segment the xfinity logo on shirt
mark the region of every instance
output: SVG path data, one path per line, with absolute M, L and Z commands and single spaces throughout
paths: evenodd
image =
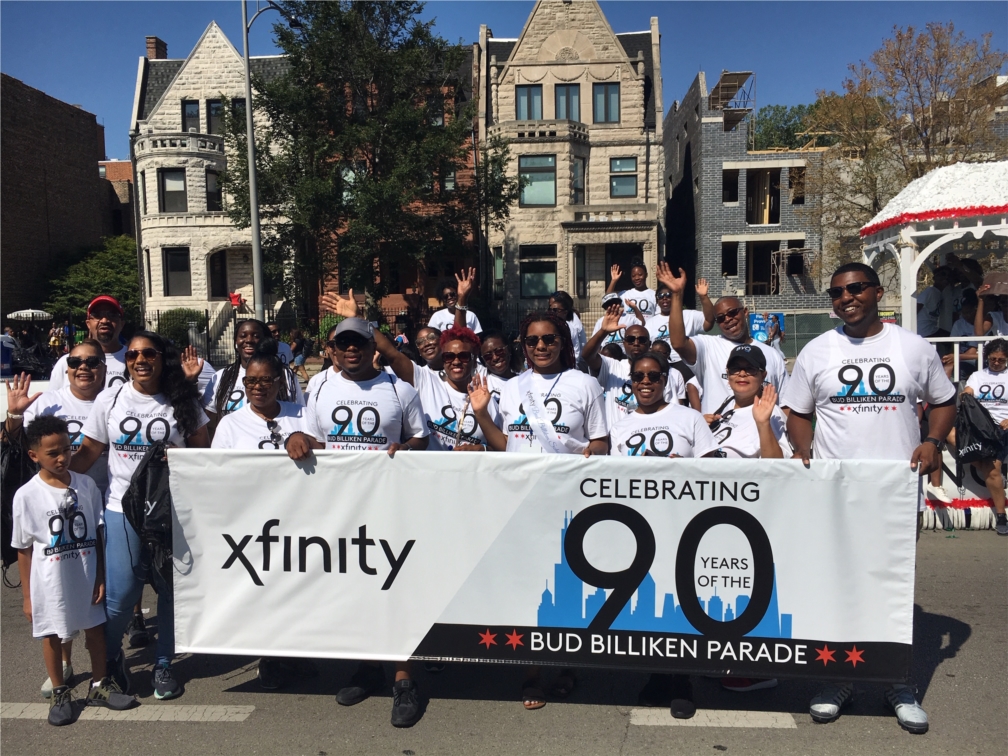
M 320 536 L 299 536 L 297 548 L 298 573 L 307 573 L 309 562 L 317 568 L 320 558 L 323 572 L 332 573 L 332 551 L 329 541 Z M 231 553 L 221 568 L 228 570 L 238 561 L 245 569 L 256 586 L 264 586 L 258 571 L 244 551 L 254 535 L 244 535 L 239 542 L 229 534 L 223 533 L 223 538 L 231 549 Z M 415 539 L 408 540 L 397 557 L 386 539 L 378 539 L 390 568 L 381 590 L 389 590 L 415 543 Z M 254 540 L 262 545 L 262 557 L 261 568 L 263 573 L 270 572 L 272 552 L 271 545 L 280 542 L 281 536 L 272 534 L 272 529 L 280 526 L 280 519 L 270 519 L 264 523 L 261 534 Z M 357 547 L 359 568 L 363 574 L 373 576 L 378 574 L 378 569 L 369 565 L 367 548 L 376 544 L 375 540 L 367 536 L 367 525 L 360 525 L 357 537 L 350 538 L 350 544 Z M 282 572 L 292 573 L 292 560 L 293 536 L 284 534 L 282 552 Z M 347 574 L 347 538 L 340 537 L 336 539 L 339 574 Z M 312 550 L 312 557 L 309 561 L 309 550 L 312 546 L 316 548 Z

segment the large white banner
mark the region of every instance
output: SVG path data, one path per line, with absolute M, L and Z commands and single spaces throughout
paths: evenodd
M 174 504 L 176 645 L 179 652 L 398 660 L 410 658 L 722 672 L 760 676 L 805 676 L 898 681 L 909 674 L 914 586 L 917 482 L 907 462 L 812 462 L 810 470 L 793 460 L 623 458 L 447 452 L 356 453 L 318 452 L 311 462 L 297 465 L 280 452 L 170 450 L 169 457 Z

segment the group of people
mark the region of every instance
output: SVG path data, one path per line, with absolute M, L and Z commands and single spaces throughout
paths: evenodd
M 879 320 L 878 303 L 884 291 L 869 266 L 848 263 L 834 273 L 828 293 L 841 326 L 815 339 L 802 350 L 790 377 L 779 349 L 752 339 L 746 306 L 734 296 L 710 302 L 705 281 L 697 282 L 703 311 L 684 310 L 687 276 L 659 263 L 657 292 L 638 288 L 648 271 L 635 264 L 633 293 L 607 293 L 605 313 L 588 339 L 567 293 L 553 293 L 547 310 L 528 315 L 519 326 L 520 361 L 501 331 L 483 330 L 467 306 L 476 271 L 468 270 L 441 293 L 447 307 L 415 334 L 416 360 L 360 315 L 354 296 L 323 295 L 321 307 L 343 319 L 325 335 L 327 366 L 302 387 L 267 323 L 244 320 L 236 326 L 234 362 L 215 371 L 190 348 L 181 351 L 156 333 L 141 331 L 121 345 L 122 309 L 112 297 L 98 297 L 88 309 L 89 338 L 72 349 L 54 372 L 49 392 L 32 395 L 26 375 L 8 384 L 8 434 L 23 433 L 41 472 L 16 495 L 14 547 L 18 548 L 26 613 L 43 645 L 52 698 L 50 722 L 71 722 L 65 661 L 69 664 L 66 642 L 83 629 L 88 639 L 94 681 L 87 703 L 121 708 L 135 705 L 122 643 L 143 591 L 142 544 L 122 512 L 122 497 L 149 444 L 159 439 L 177 446 L 280 451 L 299 461 L 321 450 L 438 451 L 690 457 L 901 459 L 923 476 L 941 466 L 940 447 L 955 423 L 955 391 L 935 350 L 922 338 Z M 174 640 L 171 592 L 158 592 L 156 663 L 151 678 L 157 699 L 173 698 L 183 691 L 172 669 Z M 655 674 L 639 694 L 644 705 L 669 705 L 674 717 L 691 718 L 696 709 L 688 676 Z M 421 717 L 421 702 L 410 664 L 395 665 L 391 724 L 409 727 Z M 521 701 L 526 710 L 544 707 L 548 695 L 565 698 L 576 686 L 574 670 L 564 670 L 547 688 L 538 668 L 530 668 L 522 685 Z M 336 697 L 339 704 L 351 706 L 386 689 L 385 671 L 378 662 L 364 661 Z M 908 685 L 894 685 L 885 696 L 904 729 L 926 732 L 928 719 Z M 810 702 L 811 717 L 820 723 L 835 720 L 854 695 L 852 684 L 829 684 Z M 867 386 L 881 397 L 901 397 L 886 413 L 847 412 L 834 400 Z M 305 662 L 265 657 L 258 666 L 262 687 L 275 688 L 306 670 Z M 723 686 L 738 693 L 772 687 L 777 680 L 728 677 Z M 1006 370 L 1007 346 L 986 351 L 992 370 Z M 929 435 L 921 442 L 916 405 L 928 405 Z M 625 355 L 613 357 L 603 353 L 616 334 Z M 51 511 L 58 511 L 70 531 L 53 529 Z M 52 560 L 63 549 L 76 549 L 80 558 Z M 985 382 L 975 393 L 1002 396 Z M 1004 522 L 1003 495 L 997 515 Z

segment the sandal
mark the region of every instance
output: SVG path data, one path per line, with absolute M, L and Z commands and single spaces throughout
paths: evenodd
M 555 698 L 562 699 L 566 699 L 574 690 L 576 686 L 576 678 L 573 670 L 569 669 L 564 669 L 556 679 L 553 684 L 550 690 L 550 695 Z
M 543 708 L 546 704 L 546 697 L 541 689 L 538 679 L 523 682 L 522 695 L 522 700 L 525 710 L 530 711 Z

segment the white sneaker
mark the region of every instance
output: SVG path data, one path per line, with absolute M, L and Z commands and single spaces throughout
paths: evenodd
M 952 504 L 952 499 L 941 486 L 933 486 L 932 484 L 928 483 L 926 487 L 926 494 L 927 498 L 941 502 L 945 504 Z
M 926 713 L 915 698 L 915 690 L 907 685 L 899 684 L 890 687 L 885 693 L 885 701 L 894 712 L 901 727 L 913 734 L 923 734 L 928 731 L 929 725 Z
M 840 715 L 842 709 L 853 701 L 854 695 L 853 684 L 842 684 L 838 685 L 830 684 L 811 700 L 810 705 L 810 716 L 816 723 L 828 723 L 837 719 Z
M 47 676 L 41 687 L 41 693 L 43 697 L 47 699 L 51 698 L 53 690 L 53 684 L 50 678 Z M 64 661 L 63 664 L 63 675 L 65 685 L 73 677 L 74 673 L 71 663 Z

